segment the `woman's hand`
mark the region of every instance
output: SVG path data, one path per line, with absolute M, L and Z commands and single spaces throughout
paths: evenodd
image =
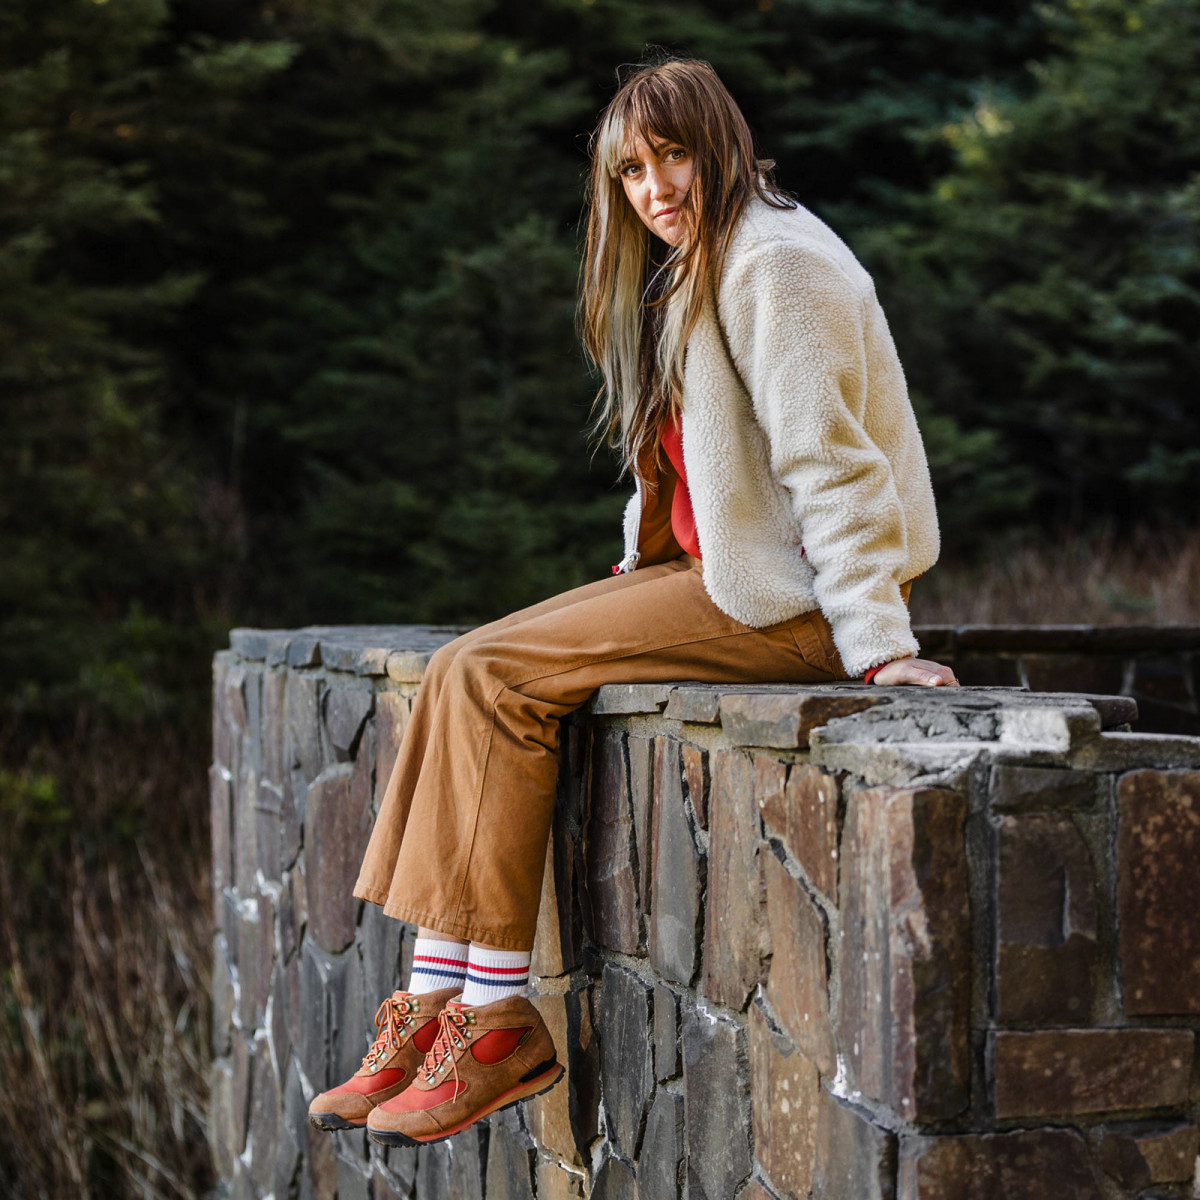
M 956 678 L 952 669 L 931 660 L 926 660 L 910 656 L 889 662 L 875 674 L 872 681 L 873 685 L 893 685 L 906 684 L 930 686 L 961 686 Z

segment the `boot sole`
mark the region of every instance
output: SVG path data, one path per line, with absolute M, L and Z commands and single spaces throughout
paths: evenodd
M 519 1084 L 503 1093 L 479 1111 L 449 1129 L 424 1136 L 410 1136 L 397 1131 L 379 1131 L 368 1128 L 368 1135 L 374 1141 L 384 1146 L 421 1145 L 448 1139 L 476 1122 L 493 1113 L 512 1107 L 525 1100 L 546 1093 L 559 1082 L 565 1073 L 565 1067 L 559 1062 L 547 1071 L 524 1084 Z
M 335 1113 L 309 1113 L 309 1121 L 315 1127 L 324 1131 L 336 1131 L 350 1129 L 360 1129 L 366 1126 L 367 1117 L 356 1121 L 345 1118 Z

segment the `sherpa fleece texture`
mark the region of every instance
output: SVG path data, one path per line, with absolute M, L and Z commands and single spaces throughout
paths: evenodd
M 735 230 L 714 301 L 709 295 L 686 349 L 682 422 L 683 454 L 709 596 L 728 616 L 757 629 L 819 607 L 829 621 L 840 658 L 850 678 L 860 676 L 868 667 L 920 651 L 898 585 L 932 567 L 940 552 L 939 528 L 927 460 L 896 349 L 871 277 L 844 241 L 808 208 L 777 209 L 754 196 Z M 625 508 L 625 563 L 638 548 L 640 486 Z

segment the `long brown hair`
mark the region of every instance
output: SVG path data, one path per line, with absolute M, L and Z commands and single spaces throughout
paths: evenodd
M 626 468 L 637 473 L 642 449 L 656 445 L 666 416 L 679 412 L 682 396 L 684 350 L 703 306 L 705 289 L 719 280 L 732 232 L 753 194 L 778 207 L 795 208 L 795 197 L 773 184 L 774 160 L 756 158 L 751 131 L 738 106 L 708 61 L 670 55 L 636 65 L 602 112 L 588 145 L 591 160 L 586 193 L 588 216 L 577 313 L 580 335 L 590 362 L 600 370 L 603 380 L 593 402 L 593 433 L 611 447 L 619 448 Z M 648 142 L 666 139 L 683 146 L 693 158 L 694 173 L 681 210 L 682 237 L 659 264 L 652 261 L 654 237 L 628 201 L 619 172 L 639 136 Z

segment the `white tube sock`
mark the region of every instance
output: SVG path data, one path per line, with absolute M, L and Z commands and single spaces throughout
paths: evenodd
M 529 977 L 531 953 L 486 948 L 472 942 L 469 951 L 465 986 L 459 1002 L 468 1005 L 481 1005 L 508 996 L 522 994 Z
M 410 982 L 406 990 L 420 994 L 463 984 L 467 974 L 468 944 L 418 936 L 415 942 Z

